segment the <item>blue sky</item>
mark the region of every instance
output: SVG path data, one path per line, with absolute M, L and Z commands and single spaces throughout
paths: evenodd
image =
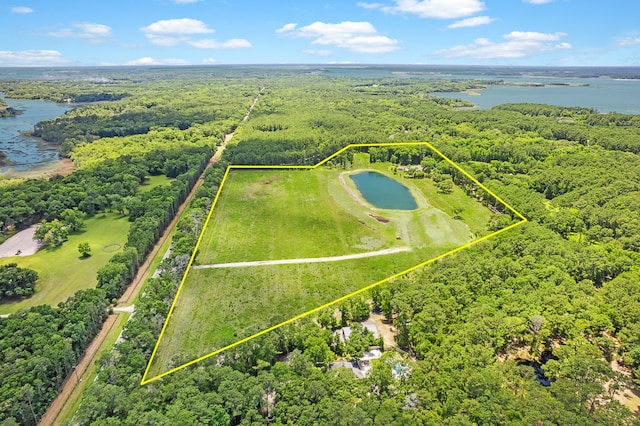
M 0 5 L 0 27 L 3 33 L 0 48 L 0 66 L 155 65 L 322 63 L 540 65 L 546 66 L 623 65 L 640 65 L 640 0 L 305 0 L 108 0 L 1 0 Z

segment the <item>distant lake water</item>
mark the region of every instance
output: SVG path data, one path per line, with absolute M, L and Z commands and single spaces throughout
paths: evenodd
M 600 113 L 615 112 L 630 114 L 640 114 L 640 79 L 585 78 L 554 76 L 529 75 L 514 70 L 512 75 L 503 74 L 497 75 L 492 73 L 490 68 L 481 69 L 457 67 L 450 69 L 444 66 L 434 68 L 400 67 L 376 67 L 354 66 L 350 68 L 327 68 L 322 70 L 321 75 L 369 78 L 399 78 L 433 80 L 489 80 L 520 84 L 527 83 L 539 83 L 548 84 L 552 83 L 569 84 L 573 86 L 552 85 L 541 87 L 494 85 L 478 92 L 480 96 L 470 95 L 464 92 L 444 93 L 438 92 L 431 95 L 446 98 L 463 99 L 471 102 L 481 109 L 487 109 L 504 103 L 535 103 L 569 107 L 577 106 L 597 109 Z
M 62 115 L 72 107 L 56 103 L 36 100 L 19 100 L 7 99 L 1 96 L 0 97 L 7 105 L 23 113 L 10 117 L 0 117 L 0 150 L 7 155 L 7 160 L 13 164 L 9 166 L 0 168 L 0 173 L 4 172 L 11 168 L 15 170 L 30 170 L 32 167 L 52 163 L 59 159 L 57 149 L 36 137 L 24 136 L 22 132 L 32 131 L 35 124 L 41 121 L 55 118 Z
M 527 103 L 546 104 L 569 107 L 574 106 L 596 108 L 600 113 L 615 112 L 630 114 L 640 114 L 640 80 L 619 80 L 603 78 L 570 79 L 556 78 L 538 78 L 514 77 L 501 79 L 508 81 L 522 83 L 528 82 L 539 83 L 561 83 L 576 84 L 569 86 L 552 85 L 541 87 L 497 85 L 478 91 L 479 97 L 464 92 L 444 93 L 433 93 L 432 95 L 445 98 L 463 99 L 471 102 L 481 109 L 487 109 L 497 105 L 508 103 Z M 589 86 L 577 86 L 586 84 Z
M 408 210 L 413 210 L 417 208 L 416 202 L 407 187 L 395 180 L 375 171 L 366 171 L 349 176 L 353 180 L 364 199 L 376 207 L 383 209 Z

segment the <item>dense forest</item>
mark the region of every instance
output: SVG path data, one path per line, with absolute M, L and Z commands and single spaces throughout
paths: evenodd
M 123 332 L 123 341 L 99 359 L 97 380 L 88 387 L 70 424 L 118 425 L 226 424 L 455 425 L 544 425 L 639 424 L 638 415 L 622 404 L 640 381 L 640 118 L 632 115 L 599 113 L 593 109 L 524 104 L 503 105 L 489 110 L 459 110 L 460 101 L 436 98 L 436 91 L 472 88 L 478 82 L 399 79 L 328 78 L 291 71 L 248 69 L 239 77 L 214 77 L 180 71 L 127 75 L 104 85 L 13 81 L 6 94 L 62 100 L 92 93 L 113 93 L 114 99 L 86 106 L 42 125 L 79 167 L 70 177 L 19 182 L 1 189 L 13 202 L 0 206 L 4 232 L 45 220 L 61 219 L 63 210 L 77 208 L 89 215 L 110 208 L 133 220 L 126 249 L 100 270 L 98 289 L 84 292 L 58 307 L 43 306 L 1 319 L 0 420 L 33 425 L 104 317 L 108 301 L 120 294 L 202 170 L 223 134 L 238 127 L 221 160 L 205 170 L 204 182 L 178 223 L 172 254 L 162 261 L 160 276 L 149 279 Z M 358 379 L 349 369 L 329 367 L 334 359 L 349 359 L 373 342 L 365 332 L 356 332 L 354 341 L 341 343 L 331 331 L 340 326 L 330 310 L 284 327 L 142 387 L 139 383 L 227 164 L 313 164 L 347 144 L 427 140 L 522 213 L 530 222 L 394 281 L 339 309 L 353 313 L 341 319 L 355 326 L 369 310 L 383 312 L 397 332 L 395 348 L 388 348 L 365 379 Z M 236 94 L 223 120 L 199 107 L 194 99 L 205 99 L 223 79 Z M 378 159 L 399 165 L 430 164 L 426 151 L 394 149 L 374 151 Z M 135 190 L 143 178 L 156 173 L 179 177 L 171 184 L 143 194 Z M 465 182 L 447 165 L 431 168 L 425 179 L 447 176 L 464 188 Z M 252 98 L 265 86 L 249 120 L 239 124 Z M 152 128 L 128 126 L 149 115 Z M 508 213 L 501 215 L 500 227 L 511 220 Z M 51 335 L 60 342 L 51 350 Z
M 253 100 L 258 88 L 258 79 L 250 76 L 243 81 L 230 79 L 227 75 L 212 76 L 210 72 L 186 72 L 178 76 L 174 72 L 150 71 L 144 75 L 128 74 L 107 74 L 94 83 L 81 84 L 74 80 L 59 80 L 56 85 L 35 81 L 28 84 L 11 80 L 3 82 L 3 91 L 7 97 L 38 99 L 75 104 L 81 106 L 56 119 L 42 121 L 35 126 L 33 134 L 47 141 L 61 144 L 60 153 L 68 156 L 74 147 L 92 142 L 98 139 L 146 134 L 151 131 L 170 128 L 184 130 L 195 127 L 201 127 L 205 137 L 221 137 L 233 126 L 238 124 L 246 110 L 247 99 Z M 137 140 L 136 145 L 143 145 L 143 140 Z M 165 137 L 161 133 L 158 138 Z

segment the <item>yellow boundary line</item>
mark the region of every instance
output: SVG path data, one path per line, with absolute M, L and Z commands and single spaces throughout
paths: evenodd
M 428 142 L 400 142 L 396 143 L 380 143 L 350 144 L 316 164 L 308 166 L 238 165 L 228 165 L 215 197 L 186 269 L 148 363 L 140 383 L 144 385 L 187 367 L 288 324 L 371 289 L 377 286 L 432 263 L 452 254 L 467 248 L 527 222 L 526 218 L 498 196 Z M 317 168 L 351 148 L 364 147 L 384 147 L 415 146 L 423 145 L 428 147 L 443 159 L 506 207 L 521 220 L 504 228 L 477 239 L 405 270 L 315 308 L 228 345 L 149 379 L 146 378 L 151 366 L 180 294 L 208 225 L 213 212 L 230 171 L 234 169 L 302 169 L 309 170 Z

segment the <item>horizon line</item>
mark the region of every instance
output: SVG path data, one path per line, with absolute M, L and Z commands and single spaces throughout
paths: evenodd
M 636 69 L 640 70 L 640 65 L 522 65 L 494 64 L 449 64 L 399 63 L 337 62 L 334 63 L 297 62 L 289 63 L 244 63 L 184 64 L 142 64 L 138 65 L 124 64 L 69 65 L 55 64 L 57 65 L 24 65 L 8 66 L 0 65 L 0 69 L 34 69 L 55 68 L 60 69 L 83 68 L 155 68 L 159 67 L 166 68 L 196 68 L 237 67 L 280 67 L 303 66 L 340 67 L 391 67 L 395 66 L 410 67 L 464 68 L 498 68 L 521 69 L 612 69 Z

